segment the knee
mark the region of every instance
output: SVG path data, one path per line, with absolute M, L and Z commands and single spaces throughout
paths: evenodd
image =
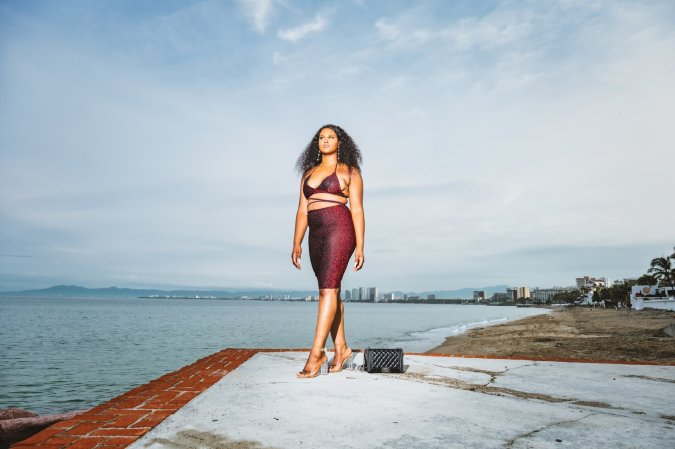
M 327 289 L 320 289 L 319 292 L 319 296 L 321 299 L 325 299 L 334 301 L 338 302 L 339 298 L 337 294 L 337 289 L 325 288 Z

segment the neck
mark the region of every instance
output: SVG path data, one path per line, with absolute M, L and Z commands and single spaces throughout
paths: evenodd
M 332 166 L 336 164 L 338 162 L 336 154 L 332 154 L 330 155 L 322 155 L 322 159 L 319 165 L 324 166 Z

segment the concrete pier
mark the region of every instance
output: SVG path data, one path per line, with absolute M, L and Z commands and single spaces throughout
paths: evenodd
M 675 411 L 672 402 L 675 392 L 675 366 L 655 364 L 506 359 L 443 355 L 405 354 L 406 372 L 399 374 L 376 374 L 347 370 L 311 379 L 296 379 L 295 372 L 301 369 L 307 356 L 307 350 L 227 349 L 115 398 L 75 418 L 54 425 L 13 447 L 68 448 L 128 447 L 133 449 L 220 448 L 547 448 L 587 447 L 600 448 L 670 448 L 675 440 Z

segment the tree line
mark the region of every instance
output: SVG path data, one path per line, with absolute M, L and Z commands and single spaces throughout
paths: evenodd
M 670 255 L 655 258 L 651 260 L 650 265 L 646 273 L 636 279 L 615 283 L 610 287 L 599 285 L 594 288 L 586 286 L 576 289 L 564 292 L 557 293 L 553 298 L 553 303 L 568 303 L 572 304 L 584 298 L 592 291 L 594 302 L 604 301 L 609 305 L 615 305 L 622 302 L 628 303 L 630 297 L 631 287 L 635 285 L 655 285 L 669 289 L 675 289 L 675 247 L 674 252 Z

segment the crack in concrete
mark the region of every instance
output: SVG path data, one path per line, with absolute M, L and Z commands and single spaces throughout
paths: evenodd
M 553 403 L 570 403 L 576 405 L 608 409 L 620 409 L 604 402 L 594 401 L 586 401 L 573 398 L 569 398 L 557 397 L 541 393 L 532 393 L 503 387 L 499 387 L 480 384 L 474 384 L 456 379 L 433 377 L 422 374 L 412 373 L 407 373 L 395 376 L 403 379 L 407 378 L 416 381 L 445 386 L 451 388 L 482 393 L 499 396 L 510 396 L 528 400 L 533 399 Z
M 538 362 L 535 362 L 509 368 L 507 367 L 502 371 L 493 371 L 483 370 L 467 367 L 450 366 L 450 367 L 435 364 L 420 362 L 422 363 L 439 367 L 456 369 L 462 371 L 470 371 L 488 374 L 492 378 L 485 384 L 472 384 L 457 380 L 457 383 L 464 383 L 464 387 L 452 382 L 446 386 L 491 394 L 503 395 L 499 393 L 526 399 L 537 399 L 549 402 L 566 402 L 575 405 L 586 407 L 628 411 L 638 415 L 644 415 L 645 412 L 637 411 L 620 407 L 616 407 L 601 401 L 591 401 L 572 398 L 559 398 L 548 395 L 533 393 L 529 393 L 501 387 L 489 386 L 500 376 L 510 371 L 531 366 L 538 366 Z M 622 377 L 631 377 L 670 383 L 675 383 L 675 380 L 638 375 L 625 375 Z M 666 416 L 662 415 L 661 417 L 675 421 L 675 416 Z M 479 386 L 483 388 L 476 388 Z
M 462 366 L 449 366 L 426 362 L 421 361 L 417 361 L 417 363 L 424 365 L 432 366 L 440 368 L 458 370 L 456 371 L 474 372 L 488 375 L 490 376 L 490 380 L 482 386 L 487 386 L 495 382 L 498 377 L 510 371 L 522 368 L 533 366 L 537 366 L 539 364 L 537 362 L 511 367 L 512 368 L 506 367 L 501 371 L 495 371 Z
M 622 375 L 622 377 L 631 378 L 635 378 L 654 381 L 660 382 L 671 383 L 675 383 L 675 380 L 671 379 L 664 378 L 660 378 L 643 375 Z
M 459 371 L 472 372 L 487 374 L 493 376 L 497 376 L 504 373 L 508 371 L 508 367 L 503 371 L 494 371 L 462 366 L 450 366 L 420 361 L 415 361 L 422 365 L 432 366 L 445 369 L 451 369 Z
M 569 420 L 557 421 L 550 423 L 542 427 L 516 436 L 508 441 L 507 442 L 505 448 L 508 449 L 512 449 L 514 444 L 517 440 L 527 438 L 537 433 L 547 429 L 555 426 L 562 425 L 572 424 L 587 418 L 591 416 L 596 415 L 596 413 L 591 413 L 573 420 Z
M 464 390 L 499 396 L 510 396 L 528 400 L 533 399 L 553 403 L 566 403 L 577 406 L 626 411 L 632 411 L 621 407 L 616 407 L 604 402 L 584 400 L 575 398 L 558 397 L 541 393 L 531 393 L 504 387 L 500 387 L 491 385 L 501 376 L 510 371 L 538 365 L 538 361 L 513 367 L 506 367 L 501 371 L 489 370 L 463 366 L 449 366 L 415 360 L 416 364 L 431 366 L 439 368 L 468 372 L 472 372 L 489 375 L 491 380 L 484 384 L 475 384 L 457 379 L 429 375 L 407 371 L 400 374 L 390 374 L 391 376 L 404 379 L 408 378 L 412 380 Z M 281 355 L 284 353 L 265 353 L 266 356 L 298 362 L 297 358 Z M 657 378 L 635 375 L 626 375 L 623 377 L 632 377 L 665 382 L 675 382 L 669 379 Z M 632 412 L 636 414 L 644 414 L 644 412 Z M 664 419 L 673 419 L 669 416 Z

